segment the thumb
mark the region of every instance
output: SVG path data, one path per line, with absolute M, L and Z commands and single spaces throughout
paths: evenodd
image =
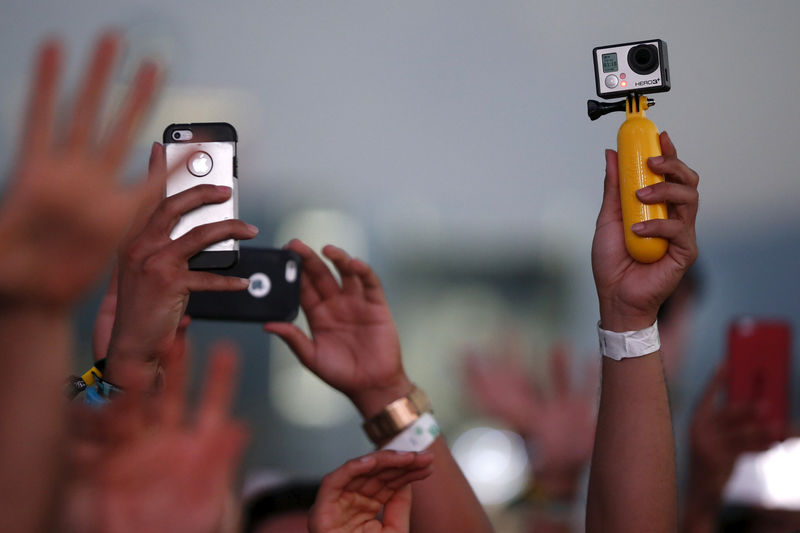
M 605 151 L 606 166 L 603 199 L 599 215 L 598 214 L 597 225 L 600 226 L 608 222 L 621 220 L 622 216 L 619 190 L 618 157 L 616 151 L 610 149 Z

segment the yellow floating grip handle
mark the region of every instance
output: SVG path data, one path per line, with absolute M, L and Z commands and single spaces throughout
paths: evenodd
M 638 236 L 631 231 L 631 226 L 636 223 L 654 219 L 668 219 L 667 204 L 643 204 L 636 196 L 636 190 L 664 181 L 663 176 L 654 173 L 647 166 L 648 158 L 662 155 L 657 127 L 654 123 L 645 117 L 645 110 L 648 106 L 646 97 L 640 95 L 637 100 L 633 98 L 628 99 L 626 110 L 626 120 L 618 131 L 618 162 L 621 204 L 626 247 L 632 258 L 639 262 L 650 263 L 657 261 L 666 253 L 668 246 L 667 240 L 662 238 L 644 237 Z

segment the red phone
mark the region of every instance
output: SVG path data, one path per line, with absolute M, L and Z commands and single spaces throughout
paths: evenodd
M 763 403 L 767 408 L 767 419 L 773 423 L 779 423 L 783 429 L 788 426 L 791 337 L 791 329 L 788 322 L 780 320 L 741 318 L 731 323 L 728 335 L 728 403 Z

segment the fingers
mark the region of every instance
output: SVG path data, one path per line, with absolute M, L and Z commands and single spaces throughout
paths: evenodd
M 331 260 L 339 273 L 342 285 L 342 291 L 347 294 L 360 295 L 363 293 L 363 287 L 359 276 L 352 268 L 351 264 L 353 260 L 343 249 L 330 245 L 326 245 L 322 251 L 327 258 Z
M 108 32 L 100 36 L 95 47 L 94 54 L 85 75 L 82 88 L 76 101 L 66 141 L 67 150 L 74 151 L 84 149 L 91 141 L 90 136 L 96 124 L 98 115 L 113 67 L 121 45 L 121 40 L 119 34 Z
M 63 54 L 60 43 L 52 39 L 43 43 L 38 54 L 27 110 L 27 116 L 23 136 L 23 147 L 32 154 L 34 159 L 40 154 L 50 148 L 54 134 L 58 87 L 62 68 Z
M 383 521 L 384 527 L 392 531 L 410 531 L 410 513 L 412 502 L 412 490 L 410 484 L 402 488 L 393 494 L 385 504 L 383 515 Z
M 258 228 L 237 220 L 231 219 L 197 226 L 171 243 L 169 247 L 176 256 L 183 260 L 187 260 L 209 246 L 218 242 L 229 239 L 248 240 L 258 235 Z
M 637 235 L 643 237 L 660 237 L 668 240 L 670 244 L 670 253 L 676 252 L 685 258 L 687 267 L 697 258 L 697 245 L 694 236 L 693 226 L 689 226 L 683 221 L 679 219 L 671 219 L 667 220 L 659 219 L 653 219 L 637 223 L 631 226 L 631 230 Z
M 349 483 L 360 476 L 369 472 L 377 465 L 377 453 L 350 460 L 332 472 L 323 477 L 320 488 L 320 493 L 324 493 L 328 495 L 341 493 Z
M 225 292 L 245 290 L 249 285 L 249 279 L 232 276 L 227 276 L 204 271 L 189 271 L 186 275 L 186 286 L 191 292 L 204 291 Z
M 366 263 L 358 259 L 353 259 L 350 265 L 353 271 L 359 276 L 365 297 L 369 302 L 379 304 L 386 304 L 385 294 L 378 276 L 374 272 Z
M 289 347 L 292 351 L 305 366 L 309 367 L 313 361 L 315 351 L 315 347 L 313 341 L 307 337 L 305 333 L 292 323 L 276 322 L 264 324 L 264 331 L 278 335 Z
M 383 450 L 349 461 L 339 468 L 323 478 L 323 485 L 338 491 L 356 491 L 364 495 L 369 496 L 376 494 L 389 483 L 401 478 L 412 471 L 425 469 L 433 462 L 433 453 L 396 452 Z
M 147 232 L 153 238 L 169 234 L 173 228 L 184 214 L 203 205 L 221 203 L 230 199 L 233 190 L 229 187 L 203 184 L 191 188 L 162 200 L 150 218 L 147 225 Z M 153 166 L 160 164 L 151 162 Z
M 670 204 L 675 207 L 679 218 L 689 223 L 693 222 L 696 216 L 699 200 L 699 194 L 696 188 L 678 183 L 670 182 L 662 182 L 641 189 L 636 192 L 638 199 L 646 204 L 651 204 L 665 202 Z
M 206 431 L 213 431 L 219 428 L 227 421 L 231 407 L 236 376 L 238 372 L 238 358 L 235 347 L 229 343 L 219 343 L 212 348 L 211 358 L 207 369 L 204 391 L 198 410 L 198 428 L 201 432 Z
M 310 281 L 308 280 L 306 274 L 300 277 L 300 303 L 301 307 L 307 315 L 317 305 L 321 302 L 321 297 Z
M 607 223 L 621 220 L 622 216 L 619 189 L 618 160 L 616 151 L 610 150 L 606 150 L 605 154 L 606 164 L 603 199 L 597 222 L 597 226 L 599 227 Z
M 637 235 L 644 237 L 661 237 L 667 239 L 672 243 L 685 245 L 688 246 L 690 242 L 688 229 L 683 221 L 676 219 L 653 219 L 637 223 L 631 226 L 632 231 Z
M 288 248 L 300 255 L 303 261 L 303 278 L 308 279 L 311 286 L 321 299 L 330 298 L 340 293 L 339 286 L 326 264 L 322 260 L 313 250 L 304 243 L 298 239 L 294 239 L 289 243 Z
M 151 151 L 148 166 L 148 175 L 142 186 L 142 199 L 140 213 L 134 223 L 134 227 L 140 227 L 146 222 L 158 206 L 160 201 L 163 197 L 166 183 L 166 178 L 168 174 L 167 170 L 165 149 L 160 143 L 154 142 L 151 146 Z
M 669 136 L 666 132 L 662 132 L 660 138 L 662 150 L 662 156 L 648 159 L 648 166 L 655 172 L 659 174 L 663 174 L 667 180 L 697 188 L 699 181 L 699 176 L 695 171 L 690 168 L 677 157 L 677 152 Z
M 413 482 L 428 477 L 432 472 L 428 458 L 432 459 L 431 454 L 419 454 L 411 452 L 398 452 L 395 457 L 378 457 L 374 468 L 368 472 L 353 478 L 344 488 L 344 492 L 356 492 L 361 495 L 385 503 L 395 491 Z
M 106 165 L 112 169 L 118 169 L 127 155 L 139 125 L 150 107 L 156 93 L 160 76 L 160 69 L 155 63 L 145 62 L 140 67 L 136 75 L 128 96 L 117 121 L 113 126 L 104 149 L 105 154 L 104 159 Z

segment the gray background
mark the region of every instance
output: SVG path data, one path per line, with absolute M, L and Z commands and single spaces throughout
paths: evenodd
M 3 0 L 0 9 L 0 161 L 6 169 L 12 159 L 30 64 L 36 44 L 49 32 L 63 36 L 69 48 L 69 80 L 75 80 L 97 31 L 113 25 L 127 32 L 130 49 L 118 79 L 127 79 L 138 56 L 157 54 L 169 68 L 165 94 L 138 146 L 130 168 L 145 169 L 147 148 L 169 122 L 227 120 L 240 131 L 241 217 L 262 227 L 256 245 L 277 247 L 292 232 L 316 244 L 331 237 L 368 259 L 385 280 L 413 377 L 430 391 L 451 434 L 473 417 L 461 396 L 456 366 L 464 344 L 491 342 L 501 331 L 520 330 L 536 353 L 561 336 L 571 340 L 581 355 L 595 347 L 596 306 L 588 253 L 602 190 L 603 148 L 613 147 L 621 116 L 615 114 L 593 123 L 586 118 L 585 99 L 595 97 L 591 53 L 593 46 L 656 37 L 668 41 L 674 90 L 656 97 L 657 107 L 648 115 L 673 137 L 682 158 L 702 175 L 698 232 L 707 291 L 696 321 L 682 389 L 691 398 L 724 350 L 724 332 L 729 318 L 744 313 L 788 317 L 796 327 L 800 316 L 800 292 L 796 278 L 800 261 L 800 182 L 796 173 L 800 32 L 800 2 L 657 2 L 403 1 L 125 2 L 118 0 L 29 1 Z M 280 415 L 274 400 L 275 377 L 297 365 L 254 325 L 195 324 L 195 350 L 202 354 L 210 338 L 222 335 L 239 339 L 246 359 L 238 407 L 255 433 L 248 464 L 308 475 L 322 472 L 369 448 L 346 404 L 332 411 L 333 427 L 315 428 L 294 424 Z M 329 402 L 319 389 L 306 395 L 301 386 L 287 402 Z M 78 322 L 85 340 L 97 296 L 83 306 Z M 308 209 L 336 210 L 313 223 L 301 222 Z M 340 230 L 331 230 L 330 220 L 341 221 Z M 79 357 L 88 360 L 86 341 Z

